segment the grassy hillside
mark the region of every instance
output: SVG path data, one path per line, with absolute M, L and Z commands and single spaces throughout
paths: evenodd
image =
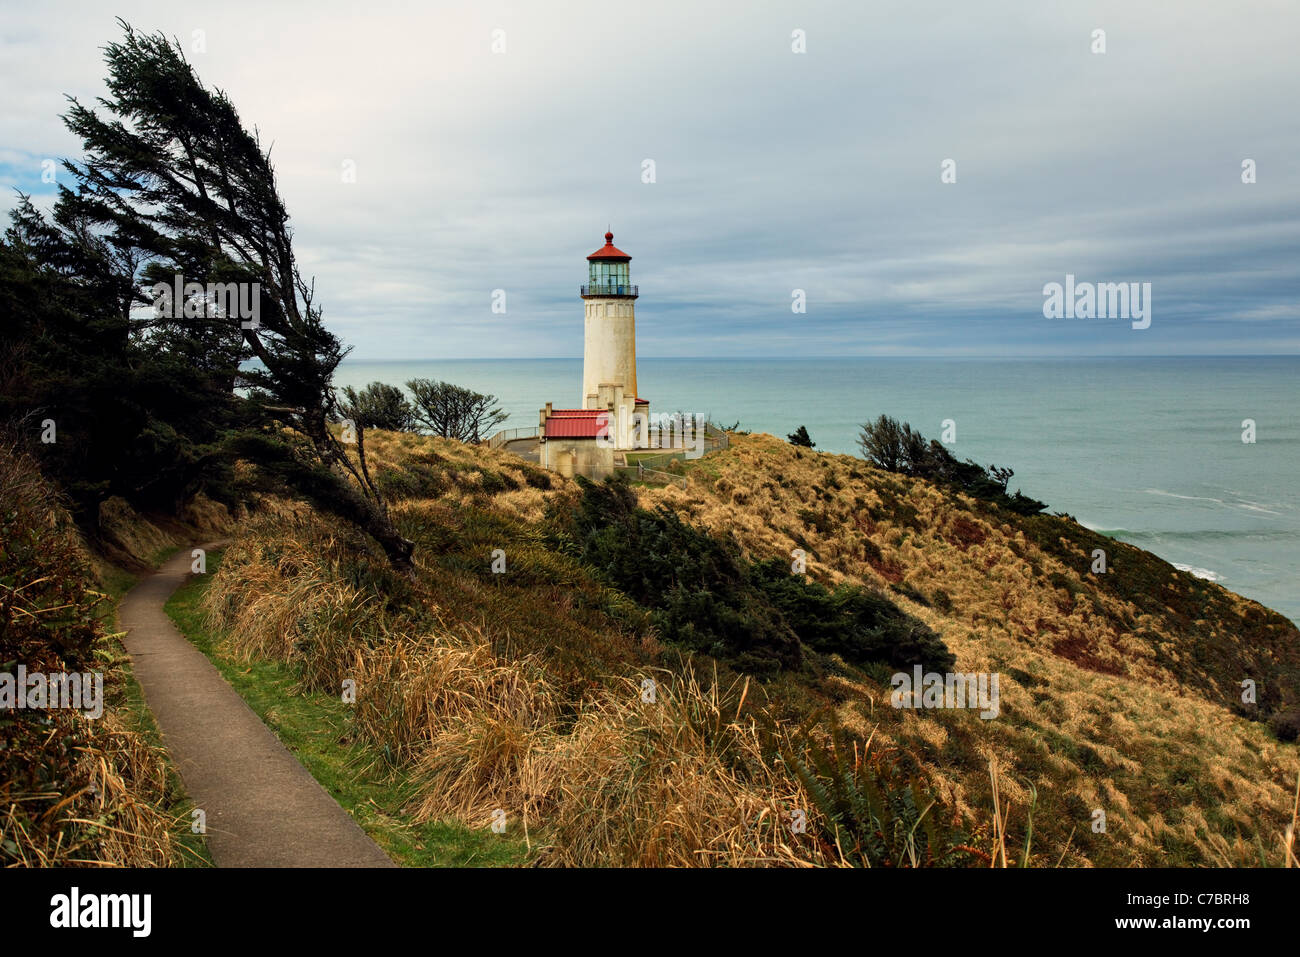
M 206 862 L 202 840 L 188 832 L 190 804 L 165 752 L 115 632 L 115 603 L 135 580 L 130 572 L 112 565 L 86 549 L 62 501 L 28 456 L 0 446 L 0 671 L 13 674 L 21 663 L 30 674 L 99 673 L 103 681 L 103 715 L 95 719 L 67 708 L 0 710 L 0 866 L 187 866 Z M 136 517 L 135 534 L 161 548 L 165 535 Z M 105 524 L 106 535 L 127 534 L 126 512 L 120 509 Z
M 1096 535 L 1064 516 L 1011 516 L 978 501 L 950 495 L 927 483 L 873 470 L 854 458 L 798 451 L 768 435 L 740 438 L 726 454 L 701 461 L 689 486 L 642 493 L 719 533 L 731 532 L 754 553 L 788 554 L 796 546 L 808 550 L 813 574 L 889 588 L 903 606 L 933 627 L 957 656 L 956 670 L 1001 672 L 1002 715 L 988 723 L 950 712 L 911 712 L 880 708 L 881 692 L 868 686 L 855 688 L 876 703 L 875 711 L 852 699 L 839 706 L 845 724 L 865 731 L 878 721 L 880 734 L 917 755 L 951 803 L 969 815 L 989 806 L 986 759 L 1002 769 L 1001 793 L 1023 809 L 1037 788 L 1036 843 L 1057 854 L 1073 830 L 1068 860 L 1113 864 L 1259 863 L 1261 842 L 1265 859 L 1279 860 L 1278 837 L 1292 817 L 1297 776 L 1296 745 L 1281 743 L 1255 718 L 1295 709 L 1300 698 L 1300 632 L 1283 616 L 1184 572 L 1137 548 Z M 1242 707 L 1240 681 L 1257 681 L 1261 707 Z M 1091 832 L 1091 812 L 1099 807 L 1108 815 L 1105 835 Z M 1108 573 L 1092 574 L 1093 550 L 1106 550 Z
M 367 773 L 368 754 L 351 733 L 349 707 L 338 694 L 302 693 L 288 664 L 267 658 L 250 663 L 236 661 L 216 647 L 201 607 L 204 596 L 223 559 L 221 549 L 207 552 L 207 574 L 190 577 L 166 602 L 166 611 L 181 631 L 216 664 L 222 675 L 304 766 L 394 860 L 408 866 L 508 866 L 528 861 L 528 849 L 521 833 L 504 840 L 489 831 L 479 831 L 449 822 L 430 822 L 414 827 L 399 814 L 407 793 L 402 781 Z
M 204 601 L 224 653 L 288 665 L 301 692 L 336 695 L 346 678 L 357 684 L 350 726 L 379 774 L 410 788 L 409 817 L 487 826 L 496 811 L 542 838 L 538 861 L 557 864 L 986 864 L 994 855 L 1034 865 L 1281 865 L 1300 772 L 1297 748 L 1270 731 L 1264 719 L 1295 709 L 1300 698 L 1300 633 L 1284 618 L 1129 546 L 1096 536 L 1064 517 L 1019 517 L 852 459 L 794 448 L 769 436 L 736 436 L 731 448 L 687 465 L 685 487 L 641 488 L 619 504 L 502 453 L 418 436 L 375 432 L 366 437 L 372 467 L 403 533 L 417 543 L 417 579 L 397 578 L 363 540 L 291 503 L 264 510 L 244 523 Z M 910 711 L 890 707 L 889 676 L 908 655 L 955 656 L 956 671 L 1000 673 L 1001 711 L 992 721 L 965 710 Z M 806 581 L 772 577 L 797 548 L 807 553 Z M 1242 705 L 1240 683 L 1255 680 L 1260 703 Z M 1093 549 L 1106 549 L 1109 570 L 1092 574 Z M 802 812 L 807 831 L 789 826 Z

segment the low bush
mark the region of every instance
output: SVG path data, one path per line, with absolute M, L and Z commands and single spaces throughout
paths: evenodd
M 1269 720 L 1269 728 L 1280 741 L 1287 742 L 1294 742 L 1300 739 L 1300 710 L 1275 713 Z
M 102 627 L 105 599 L 93 580 L 86 555 L 65 506 L 29 457 L 0 445 L 0 671 L 14 673 L 20 664 L 30 673 L 100 673 L 103 683 L 103 714 L 96 720 L 73 708 L 0 708 L 0 866 L 57 866 L 99 864 L 137 867 L 170 865 L 179 851 L 171 820 L 160 810 L 170 799 L 166 767 L 158 750 L 122 720 L 123 676 Z
M 863 425 L 858 442 L 864 456 L 873 465 L 884 470 L 926 479 L 990 502 L 1020 515 L 1035 515 L 1047 508 L 1046 504 L 1024 495 L 1019 491 L 1008 493 L 1007 485 L 1014 473 L 1012 469 L 991 465 L 986 468 L 970 460 L 960 461 L 938 440 L 927 440 L 907 423 L 901 423 L 885 414 Z
M 832 592 L 821 584 L 792 574 L 783 558 L 756 562 L 745 557 L 734 541 L 713 537 L 685 523 L 664 507 L 654 512 L 639 507 L 634 493 L 624 480 L 597 485 L 581 479 L 583 494 L 569 533 L 578 546 L 578 557 L 611 585 L 648 609 L 664 640 L 717 658 L 743 671 L 763 675 L 800 666 L 805 648 L 823 654 L 838 654 L 851 663 L 883 662 L 895 667 L 950 668 L 954 658 L 938 636 L 923 623 L 905 613 L 884 596 L 861 586 L 843 586 Z

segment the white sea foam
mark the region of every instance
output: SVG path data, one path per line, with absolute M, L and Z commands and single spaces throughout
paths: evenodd
M 1235 507 L 1248 511 L 1252 511 L 1277 516 L 1283 513 L 1257 503 L 1243 501 L 1230 503 Z
M 1220 581 L 1221 577 L 1217 572 L 1210 570 L 1182 563 L 1174 562 L 1173 564 L 1178 570 L 1186 572 L 1198 578 L 1214 582 Z
M 1211 497 L 1185 495 L 1176 493 L 1161 489 L 1151 488 L 1143 489 L 1144 493 L 1183 500 L 1192 501 L 1202 501 L 1209 502 L 1221 505 L 1226 504 L 1223 500 Z
M 1076 518 L 1078 524 L 1095 533 L 1110 537 L 1121 537 L 1128 533 L 1128 529 L 1109 527 L 1103 524 L 1098 524 L 1084 519 Z
M 1185 495 L 1155 488 L 1147 488 L 1142 491 L 1148 494 L 1188 501 L 1208 502 L 1226 507 L 1272 515 L 1281 515 L 1273 507 L 1243 499 L 1235 501 L 1227 501 L 1217 498 L 1202 496 Z

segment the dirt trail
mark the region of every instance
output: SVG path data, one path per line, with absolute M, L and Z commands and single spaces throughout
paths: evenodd
M 205 810 L 208 845 L 214 862 L 221 867 L 383 867 L 395 865 L 283 745 L 230 686 L 208 659 L 175 628 L 162 606 L 190 573 L 191 556 L 188 547 L 167 561 L 159 571 L 138 583 L 123 599 L 119 614 L 134 672 L 163 735 L 164 742 L 196 807 Z

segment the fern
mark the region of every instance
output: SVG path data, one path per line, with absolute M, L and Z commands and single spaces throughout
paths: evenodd
M 828 729 L 821 735 L 814 734 L 820 715 L 780 738 L 769 724 L 759 732 L 763 745 L 777 752 L 804 788 L 811 803 L 810 821 L 822 829 L 821 838 L 826 844 L 834 846 L 845 862 L 856 866 L 877 867 L 955 866 L 974 862 L 962 846 L 968 842 L 966 836 L 942 824 L 938 818 L 939 803 L 913 780 L 901 781 L 896 770 L 873 752 L 856 753 L 846 733 L 831 715 Z

